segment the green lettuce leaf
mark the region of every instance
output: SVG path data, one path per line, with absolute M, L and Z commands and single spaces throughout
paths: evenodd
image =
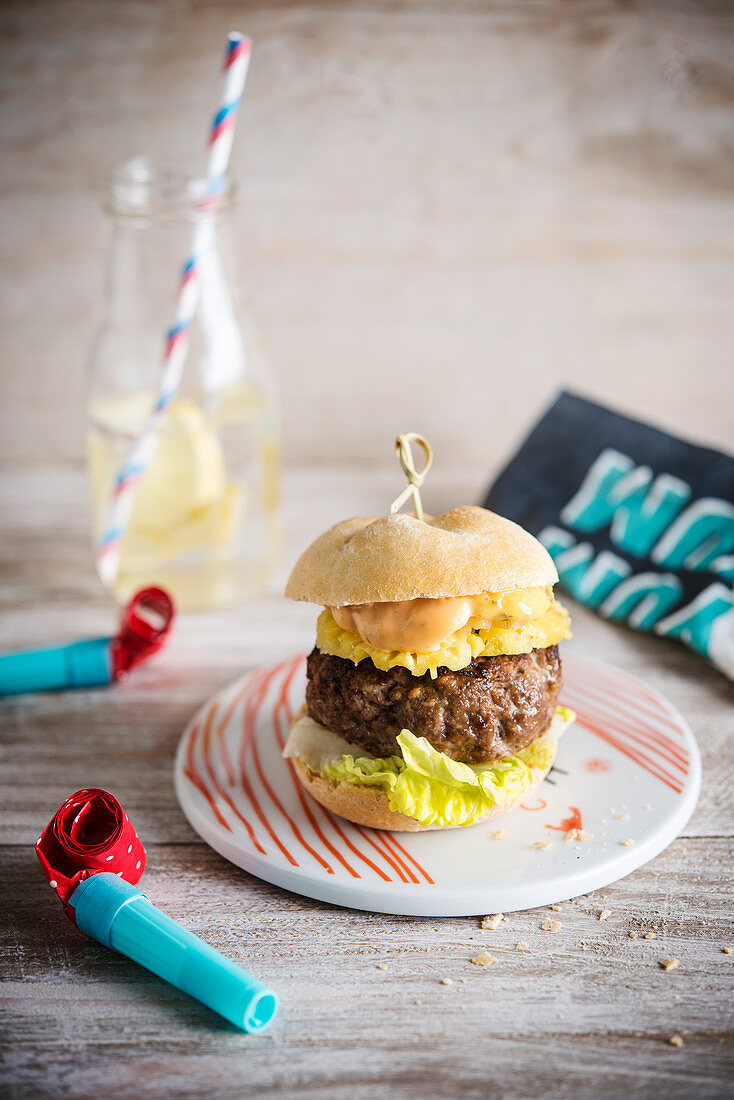
M 572 711 L 559 707 L 547 733 L 520 752 L 491 765 L 470 765 L 454 761 L 433 747 L 427 740 L 403 729 L 397 739 L 402 755 L 385 758 L 357 757 L 347 754 L 323 764 L 321 774 L 330 781 L 382 787 L 387 794 L 391 810 L 410 816 L 422 825 L 461 826 L 473 824 L 496 806 L 503 808 L 520 799 L 533 784 L 533 769 L 547 769 L 553 761 L 558 737 L 575 716 Z

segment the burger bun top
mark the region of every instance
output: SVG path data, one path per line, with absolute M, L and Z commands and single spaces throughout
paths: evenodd
M 481 507 L 463 505 L 435 518 L 427 517 L 422 521 L 405 513 L 380 517 L 355 517 L 339 523 L 316 539 L 299 558 L 290 576 L 285 593 L 289 598 L 332 607 L 378 602 L 393 602 L 417 599 L 475 595 L 484 592 L 504 592 L 556 584 L 558 577 L 553 561 L 541 543 L 520 526 Z

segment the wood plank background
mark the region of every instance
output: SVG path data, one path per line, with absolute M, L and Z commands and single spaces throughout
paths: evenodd
M 731 369 L 734 231 L 734 8 L 728 0 L 476 0 L 351 2 L 116 0 L 16 0 L 0 6 L 0 314 L 4 341 L 0 377 L 0 459 L 81 461 L 83 449 L 83 365 L 101 308 L 107 239 L 99 204 L 99 183 L 109 166 L 141 151 L 198 169 L 200 144 L 218 91 L 216 72 L 225 35 L 234 24 L 253 35 L 256 45 L 233 159 L 242 197 L 234 242 L 241 261 L 240 290 L 257 310 L 281 384 L 286 460 L 391 462 L 375 436 L 413 429 L 428 435 L 443 460 L 499 463 L 562 384 L 712 444 L 728 444 L 732 436 L 730 410 L 722 400 Z

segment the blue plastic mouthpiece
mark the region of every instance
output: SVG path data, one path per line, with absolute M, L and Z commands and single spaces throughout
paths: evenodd
M 277 1013 L 278 999 L 274 992 L 155 907 L 141 891 L 114 874 L 104 872 L 95 874 L 81 882 L 70 898 L 70 903 L 74 908 L 78 927 L 104 945 L 125 955 L 211 1008 L 239 1028 L 252 1033 L 260 1032 L 270 1024 Z
M 5 695 L 70 688 L 99 686 L 111 683 L 113 679 L 113 665 L 110 647 L 113 640 L 110 636 L 85 640 L 59 646 L 21 651 L 0 655 L 0 695 Z

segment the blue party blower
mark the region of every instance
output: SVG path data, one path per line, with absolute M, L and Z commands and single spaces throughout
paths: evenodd
M 170 632 L 175 612 L 171 597 L 159 587 L 149 587 L 136 593 L 123 610 L 116 636 L 86 639 L 59 646 L 45 647 L 0 654 L 0 696 L 40 691 L 72 689 L 106 685 L 122 679 L 134 668 L 149 658 L 164 645 Z
M 84 788 L 71 795 L 56 812 L 34 846 L 46 880 L 58 896 L 68 917 L 83 931 L 107 947 L 116 950 L 210 1007 L 237 1027 L 253 1034 L 267 1028 L 277 1013 L 278 999 L 274 992 L 155 907 L 135 885 L 144 873 L 146 852 L 132 822 L 115 796 L 99 788 Z
M 260 1032 L 269 1025 L 277 1013 L 278 1001 L 275 993 L 155 907 L 144 893 L 115 874 L 104 872 L 95 874 L 81 882 L 69 899 L 79 928 L 105 946 L 121 953 L 208 1006 L 239 1028 L 251 1033 Z

